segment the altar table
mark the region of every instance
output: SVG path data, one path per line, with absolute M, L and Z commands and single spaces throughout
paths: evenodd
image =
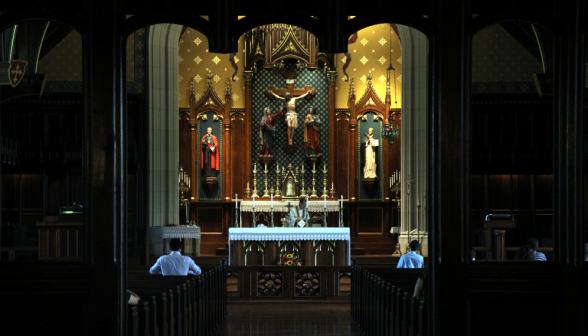
M 201 229 L 197 226 L 190 226 L 170 227 L 167 226 L 163 227 L 149 227 L 149 241 L 151 245 L 150 252 L 151 254 L 158 255 L 169 253 L 169 249 L 167 240 L 172 238 L 189 239 L 193 239 L 192 255 L 195 256 L 200 254 L 200 249 Z
M 245 228 L 234 228 L 229 228 L 229 265 L 231 265 L 231 246 L 233 241 L 318 241 L 347 241 L 346 256 L 346 261 L 347 265 L 351 265 L 350 250 L 350 227 L 309 227 L 305 228 L 295 227 L 267 227 Z
M 289 199 L 284 200 L 274 200 L 273 202 L 274 212 L 288 212 L 288 202 L 292 208 L 293 207 L 297 206 L 299 202 L 298 199 Z M 307 211 L 312 212 L 323 212 L 325 208 L 325 201 L 321 198 L 308 199 Z M 255 203 L 255 212 L 267 212 L 271 211 L 271 201 L 266 198 L 256 198 Z M 340 209 L 340 200 L 337 201 L 333 200 L 326 200 L 326 212 L 338 212 Z M 242 201 L 240 208 L 241 212 L 252 212 L 253 202 L 251 201 Z

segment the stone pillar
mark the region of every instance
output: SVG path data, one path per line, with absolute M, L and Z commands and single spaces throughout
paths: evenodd
M 178 184 L 179 158 L 179 142 L 178 101 L 177 97 L 178 87 L 178 43 L 182 27 L 174 24 L 159 24 L 150 27 L 148 37 L 148 69 L 150 70 L 148 87 L 149 135 L 149 227 L 179 223 L 179 188 Z M 151 252 L 162 251 L 161 242 L 151 242 Z
M 428 62 L 428 41 L 425 35 L 414 28 L 398 25 L 400 35 L 402 43 L 402 120 L 401 163 L 402 180 L 401 202 L 401 229 L 400 238 L 401 252 L 406 252 L 406 247 L 411 240 L 418 239 L 421 243 L 421 252 L 427 257 L 428 231 L 426 213 L 427 167 L 427 100 L 428 94 L 427 90 Z M 417 215 L 417 199 L 420 204 L 420 209 Z M 410 183 L 410 195 L 407 180 L 412 179 Z M 417 219 L 419 231 L 417 231 Z

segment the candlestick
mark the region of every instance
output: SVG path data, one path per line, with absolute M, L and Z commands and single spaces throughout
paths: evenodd
M 341 195 L 341 203 L 340 208 L 343 208 L 343 195 Z
M 237 200 L 238 196 L 237 198 L 238 194 L 235 194 L 235 195 L 236 209 L 238 206 L 238 202 Z
M 255 194 L 253 194 L 253 198 L 252 205 L 253 209 L 255 206 Z
M 268 172 L 267 168 L 267 164 L 265 164 L 265 170 L 263 171 L 265 176 L 264 178 L 265 188 L 263 197 L 269 197 L 268 184 L 267 176 Z
M 271 194 L 271 207 L 273 210 L 273 194 Z
M 304 169 L 304 165 L 302 165 L 302 171 L 301 169 L 300 173 L 301 189 L 300 196 L 304 196 L 306 195 L 304 185 L 305 181 L 304 180 L 304 175 L 305 171 Z
M 332 189 L 334 189 L 334 183 L 332 181 Z
M 254 173 L 254 187 L 253 194 L 255 195 L 257 194 L 256 183 L 257 179 L 256 181 L 256 172 L 257 174 L 256 166 L 256 162 L 254 165 L 253 175 Z
M 281 197 L 280 184 L 280 171 L 279 166 L 278 164 L 276 171 L 277 176 L 276 183 L 276 191 L 275 193 L 276 197 Z
M 324 196 L 324 206 L 326 209 L 326 201 L 327 195 L 326 194 L 322 195 Z
M 341 204 L 339 212 L 339 227 L 344 227 L 343 216 L 343 197 L 341 194 Z
M 312 192 L 311 197 L 319 197 L 316 195 L 315 184 L 315 176 L 316 172 L 315 168 L 315 164 L 313 164 L 312 177 Z

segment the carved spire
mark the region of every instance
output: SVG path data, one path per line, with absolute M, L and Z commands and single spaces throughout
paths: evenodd
M 192 77 L 190 85 L 190 96 L 194 96 L 194 78 Z
M 213 77 L 211 72 L 209 69 L 207 76 L 208 80 L 207 78 L 207 84 L 212 87 L 213 83 Z
M 227 78 L 225 89 L 225 94 L 226 96 L 230 96 L 231 95 L 231 91 L 230 78 Z
M 351 99 L 355 99 L 356 94 L 355 91 L 355 87 L 354 78 L 351 78 L 350 89 L 350 97 Z
M 367 77 L 368 85 L 367 83 L 368 87 L 371 87 L 373 84 L 372 80 L 373 78 L 371 71 L 370 70 Z

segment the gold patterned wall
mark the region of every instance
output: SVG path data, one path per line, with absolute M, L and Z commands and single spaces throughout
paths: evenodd
M 533 82 L 532 73 L 543 73 L 542 63 L 536 58 L 501 26 L 497 24 L 486 28 L 477 33 L 473 38 L 472 49 L 472 82 Z
M 189 90 L 191 78 L 194 78 L 194 89 L 197 100 L 205 89 L 208 70 L 212 73 L 214 85 L 214 88 L 219 96 L 224 99 L 225 86 L 227 78 L 230 78 L 235 71 L 229 59 L 231 55 L 227 54 L 208 53 L 208 41 L 206 37 L 195 29 L 187 28 L 180 40 L 179 51 L 179 107 L 189 107 Z M 232 101 L 231 108 L 245 108 L 244 91 L 243 69 L 244 49 L 244 40 L 240 37 L 238 51 L 235 56 L 234 61 L 238 68 L 235 78 L 235 82 L 231 81 L 232 97 Z
M 82 81 L 82 40 L 81 36 L 77 31 L 73 30 L 46 55 L 38 63 L 37 73 L 46 74 L 48 81 L 58 81 L 75 82 Z M 126 60 L 127 70 L 126 68 L 127 82 L 134 82 L 134 34 L 131 34 L 127 40 L 126 51 L 127 53 Z
M 386 70 L 389 66 L 390 54 L 390 50 L 392 50 L 392 66 L 396 69 L 395 80 L 391 82 L 391 90 L 392 108 L 395 108 L 394 101 L 394 84 L 397 84 L 396 95 L 398 104 L 397 107 L 401 107 L 402 52 L 399 38 L 393 30 L 391 36 L 391 26 L 388 24 L 379 24 L 361 30 L 357 33 L 357 37 L 356 41 L 348 46 L 348 52 L 351 56 L 352 60 L 346 71 L 350 78 L 353 77 L 355 82 L 357 98 L 358 100 L 363 94 L 367 86 L 367 76 L 370 70 L 373 75 L 373 86 L 380 97 L 384 102 L 386 91 Z M 336 108 L 349 108 L 348 100 L 350 79 L 347 83 L 344 80 L 343 67 L 346 61 L 346 54 L 336 54 L 336 61 L 338 73 L 336 87 Z

